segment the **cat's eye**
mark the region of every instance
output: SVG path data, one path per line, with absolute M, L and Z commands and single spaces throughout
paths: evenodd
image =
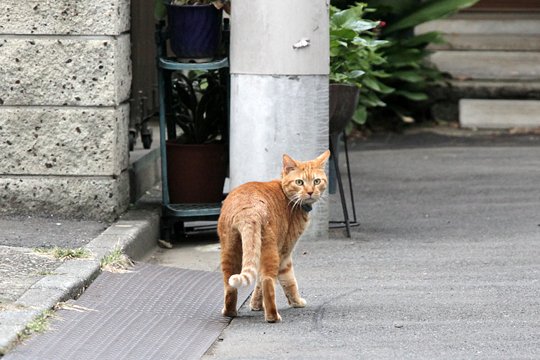
M 296 179 L 295 181 L 296 185 L 301 186 L 305 183 L 304 182 L 302 179 Z
M 313 184 L 315 185 L 319 185 L 321 183 L 321 179 L 317 178 L 318 179 L 314 179 Z

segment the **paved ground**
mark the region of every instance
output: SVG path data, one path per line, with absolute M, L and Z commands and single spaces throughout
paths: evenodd
M 149 209 L 145 207 L 138 209 L 133 209 L 114 224 L 108 224 L 92 221 L 67 220 L 48 217 L 12 217 L 0 218 L 0 356 L 17 344 L 26 326 L 37 316 L 59 303 L 77 296 L 85 289 L 100 272 L 100 260 L 118 248 L 133 257 L 140 257 L 155 246 L 159 230 L 159 218 L 156 209 Z M 59 259 L 47 254 L 39 253 L 36 249 L 58 247 L 64 250 L 82 248 L 86 250 L 85 257 L 70 259 Z
M 245 307 L 208 352 L 204 359 L 232 359 L 425 358 L 540 358 L 540 136 L 530 135 L 497 137 L 457 131 L 459 136 L 424 132 L 407 136 L 383 136 L 351 145 L 355 195 L 361 226 L 353 229 L 353 238 L 347 239 L 340 230 L 333 231 L 329 240 L 301 241 L 296 250 L 296 271 L 302 293 L 308 302 L 306 309 L 288 309 L 280 292 L 278 302 L 283 320 L 281 324 L 265 324 L 260 313 L 251 312 Z M 99 258 L 120 243 L 132 254 L 134 242 L 150 240 L 156 231 L 143 230 L 156 215 L 152 210 L 138 210 L 103 232 L 100 224 L 70 224 L 43 218 L 31 226 L 20 225 L 17 232 L 9 223 L 2 222 L 0 280 L 0 348 L 21 325 L 21 321 L 30 319 L 41 309 L 70 294 L 71 285 L 80 290 L 99 272 Z M 218 267 L 217 240 L 196 239 L 168 251 L 161 249 L 145 259 L 152 263 L 213 271 Z M 93 260 L 70 260 L 58 266 L 57 260 L 35 256 L 32 247 L 56 243 L 66 246 L 85 246 L 97 254 Z M 331 198 L 332 218 L 339 218 L 338 205 Z M 18 278 L 19 288 L 1 282 Z M 83 265 L 88 267 L 84 273 L 71 273 Z
M 352 156 L 355 193 L 362 226 L 353 230 L 353 239 L 347 239 L 334 232 L 330 240 L 301 242 L 296 249 L 296 271 L 302 293 L 309 305 L 304 309 L 289 309 L 283 296 L 278 300 L 283 323 L 273 325 L 264 323 L 261 313 L 250 312 L 245 305 L 204 359 L 351 359 L 364 358 L 373 359 L 540 358 L 540 142 L 538 137 L 526 136 L 515 138 L 451 138 L 429 135 L 417 135 L 412 137 L 385 137 L 355 144 Z

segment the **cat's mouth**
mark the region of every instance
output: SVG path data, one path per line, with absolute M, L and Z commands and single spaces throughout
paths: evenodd
M 302 200 L 302 204 L 306 204 L 311 205 L 317 201 L 319 199 L 312 196 L 308 196 L 310 197 L 307 197 Z

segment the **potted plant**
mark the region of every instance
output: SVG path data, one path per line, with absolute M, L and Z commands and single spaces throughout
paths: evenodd
M 201 72 L 191 71 L 187 74 L 177 73 L 172 79 L 171 118 L 179 134 L 176 138 L 170 139 L 166 143 L 169 192 L 171 203 L 212 203 L 221 202 L 223 195 L 223 188 L 226 175 L 228 162 L 226 142 L 227 137 L 228 119 L 227 93 L 222 76 L 218 70 Z
M 170 48 L 177 57 L 179 61 L 193 62 L 207 62 L 212 60 L 218 53 L 220 49 L 222 29 L 222 10 L 227 5 L 225 0 L 157 0 L 155 13 L 158 19 L 162 19 L 166 16 L 168 24 L 168 33 L 170 41 Z
M 330 7 L 330 60 L 329 113 L 330 141 L 332 149 L 332 156 L 337 159 L 339 154 L 338 148 L 340 136 L 347 127 L 352 125 L 351 120 L 359 124 L 365 122 L 367 115 L 366 107 L 384 105 L 377 94 L 384 92 L 394 91 L 378 81 L 378 77 L 385 76 L 380 72 L 373 71 L 375 66 L 385 61 L 377 50 L 387 42 L 378 40 L 374 31 L 381 24 L 377 21 L 366 20 L 362 17 L 367 10 L 365 4 L 358 3 L 347 9 L 341 10 L 333 6 Z M 336 193 L 336 182 L 337 172 L 332 161 L 330 167 L 330 180 L 329 193 Z
M 373 70 L 376 66 L 386 62 L 378 50 L 388 42 L 381 40 L 377 40 L 375 30 L 380 26 L 380 22 L 363 19 L 364 13 L 371 10 L 366 8 L 366 4 L 358 3 L 344 11 L 332 6 L 330 10 L 330 123 L 330 134 L 340 133 L 349 124 L 351 119 L 360 124 L 365 122 L 367 115 L 367 107 L 384 105 L 378 95 L 390 93 L 395 90 L 383 84 L 379 79 L 386 77 L 383 72 Z

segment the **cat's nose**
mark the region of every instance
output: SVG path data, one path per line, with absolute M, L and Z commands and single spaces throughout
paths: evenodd
M 312 196 L 313 192 L 314 191 L 311 191 L 306 193 L 310 196 Z

